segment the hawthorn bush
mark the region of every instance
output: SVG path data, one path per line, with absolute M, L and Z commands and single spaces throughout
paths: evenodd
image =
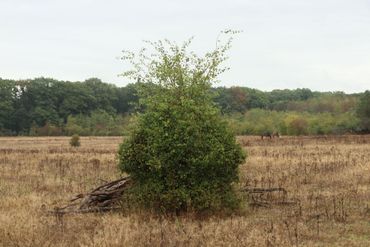
M 212 100 L 211 86 L 219 74 L 225 71 L 220 65 L 226 58 L 225 53 L 230 47 L 231 37 L 226 43 L 216 46 L 215 50 L 200 57 L 187 50 L 191 42 L 189 41 L 180 46 L 168 41 L 163 41 L 149 43 L 154 50 L 152 54 L 147 56 L 147 50 L 142 50 L 139 54 L 127 53 L 123 58 L 129 61 L 135 69 L 122 74 L 138 81 L 138 92 L 140 96 L 140 106 L 141 112 L 138 116 L 137 124 L 128 139 L 120 145 L 119 154 L 119 169 L 132 177 L 134 183 L 125 200 L 138 206 L 166 212 L 182 212 L 187 211 L 198 212 L 231 209 L 236 209 L 241 205 L 234 189 L 234 183 L 238 181 L 238 166 L 244 162 L 245 155 L 226 123 L 221 117 L 219 109 L 215 105 Z

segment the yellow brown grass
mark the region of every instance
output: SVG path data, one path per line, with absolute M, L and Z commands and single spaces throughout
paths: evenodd
M 60 216 L 49 214 L 48 210 L 61 205 L 69 198 L 120 176 L 116 166 L 116 152 L 122 137 L 89 137 L 81 138 L 81 148 L 70 148 L 68 137 L 32 138 L 21 137 L 11 138 L 0 138 L 0 246 L 370 246 L 370 136 L 339 136 L 337 137 L 291 137 L 269 140 L 261 140 L 257 137 L 242 137 L 238 138 L 249 154 L 247 161 L 240 169 L 240 186 L 264 188 L 281 187 L 288 191 L 284 199 L 292 204 L 272 204 L 280 195 L 263 195 L 262 200 L 272 203 L 266 207 L 257 207 L 247 206 L 244 214 L 227 217 L 213 217 L 201 220 L 194 217 L 162 218 L 146 215 L 113 213 L 97 214 L 75 214 Z

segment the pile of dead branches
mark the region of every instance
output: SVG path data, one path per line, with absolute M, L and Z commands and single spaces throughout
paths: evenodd
M 131 177 L 125 177 L 114 181 L 106 183 L 85 194 L 80 194 L 71 199 L 67 205 L 63 207 L 57 207 L 51 212 L 57 214 L 76 213 L 101 212 L 116 210 L 120 209 L 120 204 L 122 196 L 126 189 L 130 187 L 132 183 Z M 296 204 L 296 202 L 287 200 L 287 191 L 283 188 L 244 188 L 240 190 L 248 194 L 248 201 L 251 206 L 264 207 L 269 207 L 273 205 L 281 205 Z
M 120 179 L 102 185 L 85 194 L 80 194 L 76 196 L 70 200 L 69 204 L 63 207 L 58 207 L 54 209 L 53 213 L 58 213 L 62 214 L 67 213 L 76 213 L 99 212 L 103 212 L 107 211 L 116 210 L 120 208 L 120 201 L 125 190 L 132 184 L 132 180 L 128 176 Z

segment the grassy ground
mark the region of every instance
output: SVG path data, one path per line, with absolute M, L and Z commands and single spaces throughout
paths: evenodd
M 244 214 L 230 217 L 213 217 L 202 221 L 190 216 L 173 219 L 155 217 L 148 215 L 123 215 L 119 213 L 91 214 L 78 214 L 56 217 L 46 212 L 57 206 L 61 206 L 70 198 L 77 194 L 82 193 L 106 181 L 112 180 L 120 176 L 116 166 L 116 153 L 121 137 L 91 137 L 81 138 L 81 148 L 70 148 L 68 143 L 69 139 L 64 137 L 34 138 L 0 138 L 0 246 L 197 246 L 370 246 L 370 136 L 340 136 L 323 138 L 283 138 L 272 140 L 261 140 L 257 137 L 239 137 L 240 141 L 249 154 L 247 161 L 241 168 L 240 186 L 264 188 L 280 187 L 285 189 L 288 193 L 276 192 L 263 194 L 259 196 L 249 197 L 250 202 L 263 202 L 256 206 L 247 206 Z

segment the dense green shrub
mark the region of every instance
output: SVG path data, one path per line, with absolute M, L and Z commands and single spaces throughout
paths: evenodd
M 70 141 L 70 145 L 73 147 L 79 147 L 80 145 L 80 139 L 79 135 L 75 134 L 71 137 Z
M 119 166 L 122 171 L 131 175 L 134 182 L 132 189 L 128 195 L 130 201 L 142 206 L 161 211 L 173 212 L 233 209 L 239 207 L 239 201 L 232 185 L 238 180 L 238 166 L 244 162 L 245 156 L 240 146 L 236 143 L 235 138 L 228 128 L 226 122 L 222 120 L 219 110 L 212 101 L 211 88 L 212 83 L 215 79 L 224 69 L 218 67 L 225 59 L 225 52 L 229 47 L 229 42 L 201 58 L 192 53 L 187 53 L 189 42 L 180 47 L 170 42 L 157 42 L 152 44 L 156 53 L 153 57 L 139 53 L 138 62 L 144 59 L 145 63 L 137 62 L 133 56 L 129 56 L 130 62 L 134 64 L 135 71 L 131 71 L 125 74 L 145 82 L 138 90 L 140 96 L 140 103 L 144 112 L 138 116 L 137 125 L 129 138 L 121 144 L 119 152 L 120 161 Z M 154 60 L 146 60 L 148 56 Z

